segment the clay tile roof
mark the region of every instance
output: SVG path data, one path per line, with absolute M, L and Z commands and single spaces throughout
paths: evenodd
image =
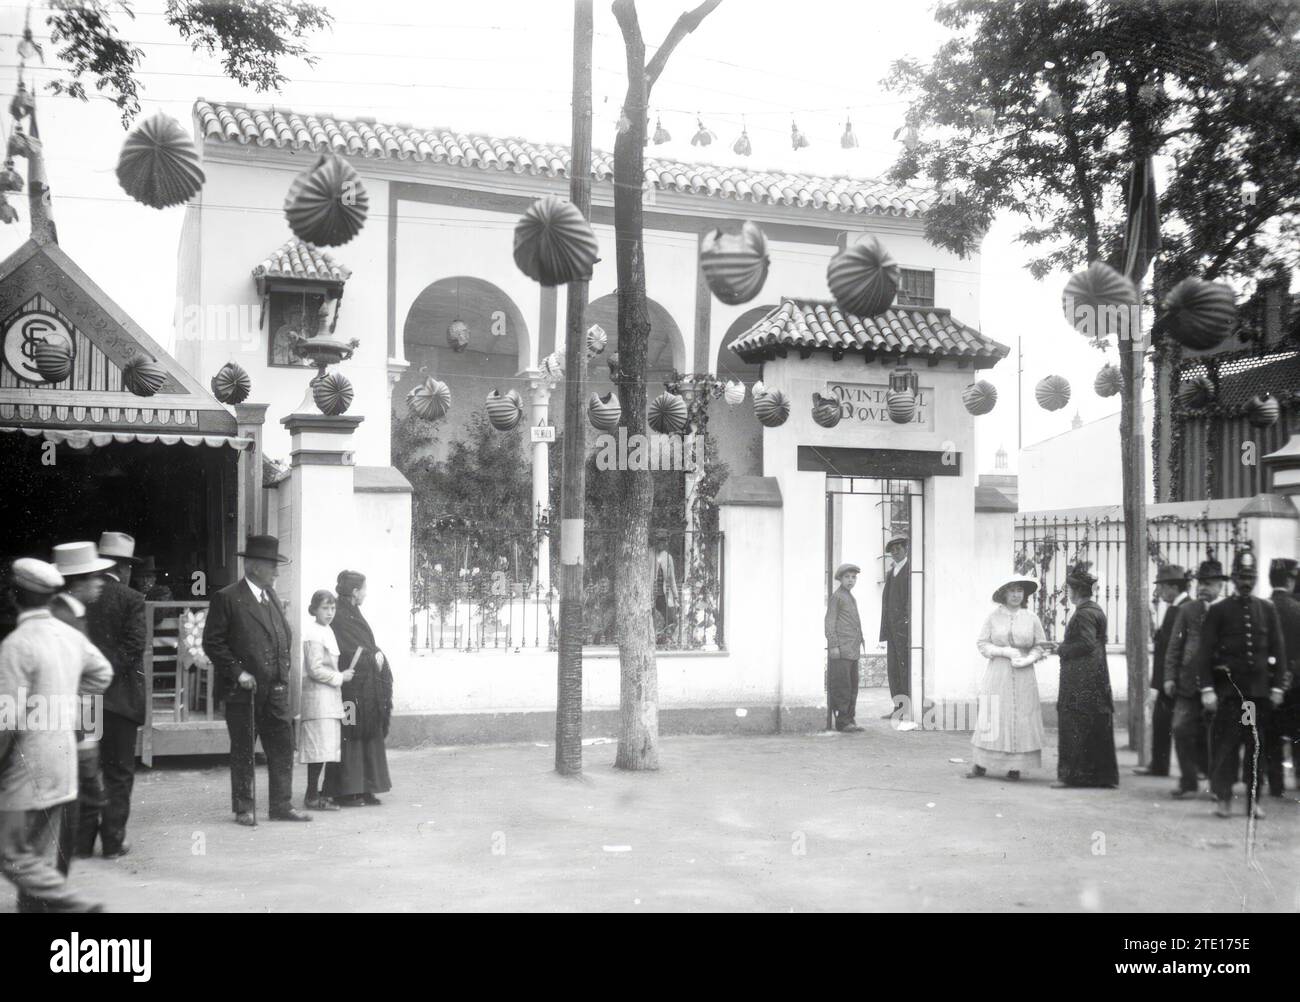
M 947 308 L 895 306 L 879 316 L 867 318 L 843 313 L 834 302 L 787 298 L 732 343 L 731 349 L 747 361 L 757 361 L 772 353 L 786 350 L 848 352 L 970 359 L 976 368 L 990 367 L 1008 354 L 1010 349 L 953 318 Z
M 349 268 L 339 264 L 327 253 L 297 238 L 293 238 L 273 252 L 253 269 L 253 277 L 258 280 L 273 278 L 345 283 L 351 275 Z
M 300 113 L 287 110 L 253 108 L 199 99 L 194 106 L 197 134 L 206 140 L 358 156 L 398 159 L 558 178 L 568 178 L 570 158 L 567 146 L 540 144 L 516 137 L 503 139 L 457 132 Z M 875 180 L 744 169 L 645 156 L 645 180 L 660 190 L 776 205 L 798 205 L 818 211 L 854 214 L 879 214 L 914 217 L 924 213 L 935 201 L 934 191 L 898 186 Z M 592 178 L 598 182 L 613 182 L 613 154 L 592 150 Z

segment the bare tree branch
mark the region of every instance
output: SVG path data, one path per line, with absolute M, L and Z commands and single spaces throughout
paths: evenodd
M 674 49 L 686 35 L 694 31 L 708 14 L 718 7 L 722 0 L 707 0 L 693 10 L 680 16 L 645 69 L 649 88 L 653 86 Z

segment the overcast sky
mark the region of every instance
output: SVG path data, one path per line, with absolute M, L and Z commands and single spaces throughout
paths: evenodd
M 144 115 L 162 108 L 192 128 L 191 106 L 196 97 L 277 105 L 308 111 L 569 142 L 572 7 L 568 0 L 475 0 L 471 3 L 327 0 L 336 25 L 311 43 L 320 60 L 313 69 L 293 60 L 283 67 L 292 80 L 278 95 L 247 92 L 221 74 L 218 60 L 193 54 L 160 16 L 161 0 L 143 0 L 123 29 L 143 50 Z M 651 101 L 675 140 L 653 150 L 668 157 L 867 177 L 881 175 L 898 153 L 892 138 L 907 106 L 880 84 L 893 60 L 908 55 L 926 59 L 944 37 L 927 3 L 875 0 L 727 0 L 675 51 Z M 134 203 L 118 187 L 113 169 L 124 134 L 116 108 L 103 98 L 82 102 L 48 95 L 38 98 L 61 244 L 156 340 L 170 345 L 177 247 L 184 207 L 159 212 Z M 1024 338 L 1024 444 L 1064 431 L 1077 410 L 1086 421 L 1118 409 L 1117 397 L 1104 401 L 1093 394 L 1092 380 L 1104 357 L 1064 324 L 1059 301 L 1065 275 L 1035 283 L 1024 269 L 1025 252 L 1013 239 L 1022 222 L 1009 218 L 996 224 L 984 243 L 981 329 L 1013 349 L 1012 356 L 989 373 L 1001 393 L 995 413 L 980 418 L 979 468 L 989 470 L 999 444 L 1006 445 L 1014 468 L 1017 438 L 1015 345 Z M 607 0 L 596 0 L 594 145 L 610 150 L 625 80 L 622 43 Z M 0 72 L 10 95 L 16 83 L 16 46 L 26 8 L 0 3 Z M 641 22 L 647 43 L 655 46 L 690 0 L 641 0 Z M 1072 382 L 1075 391 L 1067 409 L 1049 415 L 1034 404 L 1032 385 L 1051 371 Z M 0 252 L 8 253 L 27 237 L 28 212 L 20 200 L 21 223 L 0 229 Z M 721 139 L 706 151 L 690 145 L 697 110 Z M 744 122 L 755 148 L 752 158 L 739 158 L 729 149 Z M 847 109 L 861 147 L 847 152 L 838 145 Z M 792 117 L 809 138 L 811 146 L 794 153 L 788 141 Z M 54 72 L 38 65 L 27 70 L 38 85 Z M 46 34 L 39 8 L 32 15 L 38 41 Z

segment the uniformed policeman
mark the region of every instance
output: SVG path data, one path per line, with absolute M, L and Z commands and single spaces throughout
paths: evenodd
M 1234 785 L 1240 766 L 1241 747 L 1244 743 L 1247 813 L 1261 819 L 1265 814 L 1258 802 L 1260 776 L 1255 768 L 1269 714 L 1263 707 L 1265 703 L 1282 704 L 1286 659 L 1284 640 L 1277 612 L 1270 603 L 1252 594 L 1258 576 L 1255 555 L 1247 548 L 1237 552 L 1231 569 L 1235 593 L 1206 611 L 1196 663 L 1203 704 L 1214 716 L 1211 731 L 1211 789 L 1216 801 L 1215 815 L 1230 817 Z

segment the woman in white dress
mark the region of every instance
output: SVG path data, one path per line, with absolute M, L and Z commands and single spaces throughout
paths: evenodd
M 988 615 L 977 640 L 977 648 L 989 660 L 979 690 L 979 720 L 972 738 L 974 764 L 966 778 L 984 777 L 991 770 L 1005 773 L 1009 779 L 1018 780 L 1024 768 L 1041 767 L 1041 752 L 1044 742 L 1044 728 L 1034 665 L 1051 651 L 1039 617 L 1027 607 L 1027 601 L 1037 588 L 1035 580 L 1014 577 L 996 590 L 991 597 L 999 606 Z
M 336 596 L 326 589 L 313 594 L 308 610 L 315 617 L 303 627 L 303 670 L 298 761 L 308 765 L 305 805 L 308 809 L 333 810 L 339 809 L 331 798 L 319 794 L 321 774 L 326 762 L 339 762 L 341 755 L 341 731 L 344 712 L 341 690 L 343 684 L 352 680 L 353 671 L 338 671 L 339 648 L 330 624 L 336 612 Z

